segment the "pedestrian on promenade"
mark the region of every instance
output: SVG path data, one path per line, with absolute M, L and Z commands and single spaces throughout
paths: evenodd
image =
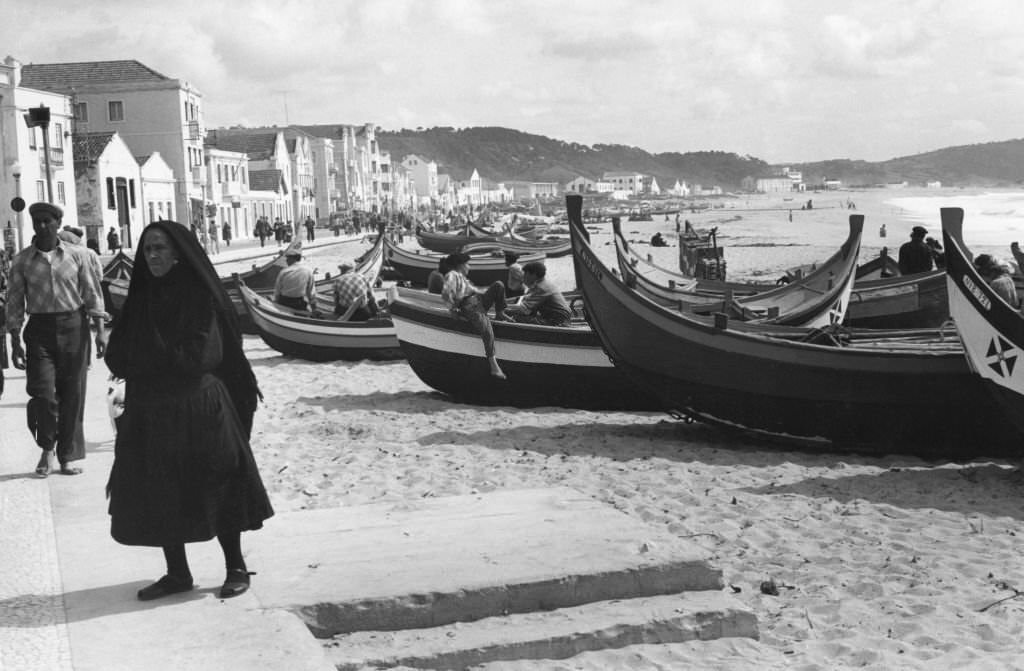
M 229 247 L 233 236 L 232 228 L 229 222 L 225 222 L 222 227 L 222 238 L 224 241 L 226 246 Z
M 219 243 L 219 227 L 217 224 L 215 219 L 210 219 L 207 229 L 210 245 L 208 249 L 210 253 L 220 254 Z
M 141 260 L 135 264 L 121 317 L 111 333 L 107 364 L 112 374 L 126 381 L 126 403 L 116 436 L 114 461 L 107 487 L 112 537 L 121 544 L 163 548 L 167 574 L 137 593 L 139 600 L 149 600 L 194 589 L 184 544 L 217 538 L 224 554 L 226 577 L 218 595 L 224 599 L 247 591 L 251 576 L 241 553 L 241 531 L 257 530 L 273 513 L 249 443 L 253 418 L 260 392 L 244 350 L 233 306 L 204 250 L 184 226 L 168 221 L 157 221 L 145 228 L 138 243 Z
M 63 243 L 59 236 L 63 210 L 52 203 L 36 202 L 29 209 L 35 235 L 32 243 L 15 256 L 11 266 L 6 307 L 6 328 L 11 336 L 11 359 L 15 368 L 26 370 L 26 388 L 29 398 L 26 410 L 29 429 L 42 452 L 34 472 L 44 478 L 59 468 L 62 474 L 75 475 L 83 471 L 76 463 L 86 457 L 83 422 L 87 370 L 91 351 L 89 319 L 94 320 L 96 357 L 104 357 L 108 337 L 103 324 L 105 317 L 98 264 L 92 261 L 93 252 L 82 245 Z
M 267 237 L 269 237 L 272 232 L 269 223 L 264 217 L 260 217 L 257 221 L 255 227 L 255 234 L 259 239 L 261 248 L 265 246 L 265 241 Z
M 305 220 L 304 224 L 306 231 L 306 241 L 311 242 L 315 240 L 315 222 L 311 217 L 307 216 Z
M 281 221 L 280 217 L 277 217 L 274 222 L 273 227 L 274 238 L 280 248 L 285 238 L 285 230 L 283 221 Z
M 115 253 L 120 247 L 119 235 L 114 227 L 110 227 L 107 236 L 108 249 L 110 253 Z

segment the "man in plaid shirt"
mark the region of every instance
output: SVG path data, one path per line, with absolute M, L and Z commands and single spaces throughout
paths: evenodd
M 353 272 L 353 266 L 347 263 L 339 265 L 340 274 L 333 286 L 334 300 L 335 305 L 334 314 L 339 317 L 344 315 L 352 308 L 353 310 L 347 319 L 353 321 L 365 321 L 378 314 L 377 306 L 369 281 L 363 276 Z
M 35 234 L 33 243 L 17 254 L 12 262 L 6 308 L 6 327 L 11 335 L 11 356 L 14 367 L 26 370 L 26 388 L 30 398 L 27 405 L 28 425 L 42 453 L 36 468 L 37 475 L 44 478 L 59 467 L 62 474 L 71 475 L 81 473 L 81 468 L 72 464 L 86 457 L 83 424 L 86 377 L 90 352 L 89 318 L 93 319 L 96 330 L 96 354 L 101 358 L 105 352 L 107 338 L 98 264 L 92 262 L 90 250 L 83 246 L 64 243 L 58 238 L 63 212 L 57 205 L 40 202 L 29 207 Z

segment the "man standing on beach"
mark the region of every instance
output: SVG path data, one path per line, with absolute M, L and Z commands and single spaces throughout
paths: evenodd
M 933 267 L 933 255 L 931 250 L 924 240 L 928 232 L 923 226 L 913 226 L 911 233 L 911 239 L 900 247 L 898 257 L 898 266 L 902 275 L 906 275 L 930 271 Z
M 86 375 L 89 361 L 90 317 L 95 322 L 97 358 L 104 356 L 107 340 L 102 294 L 90 257 L 92 252 L 82 245 L 63 244 L 58 236 L 63 215 L 61 207 L 40 201 L 29 208 L 35 234 L 33 243 L 17 254 L 12 263 L 6 310 L 6 327 L 11 336 L 13 366 L 26 371 L 28 426 L 42 452 L 35 473 L 44 478 L 56 469 L 55 456 L 62 474 L 74 475 L 82 471 L 72 463 L 86 457 L 83 425 Z M 28 318 L 22 335 L 26 314 Z

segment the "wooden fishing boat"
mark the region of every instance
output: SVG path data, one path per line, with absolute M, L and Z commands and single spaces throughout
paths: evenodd
M 366 321 L 344 321 L 314 318 L 309 313 L 291 310 L 248 288 L 242 280 L 236 278 L 236 289 L 257 333 L 268 346 L 285 355 L 312 361 L 351 360 L 367 359 L 382 360 L 402 358 L 403 354 L 399 346 L 394 327 L 389 319 L 373 319 Z
M 622 372 L 615 368 L 603 350 L 599 339 L 584 321 L 577 318 L 570 327 L 555 327 L 492 321 L 495 337 L 496 355 L 507 379 L 497 380 L 491 376 L 480 337 L 466 321 L 454 318 L 439 297 L 421 290 L 399 288 L 397 297 L 389 306 L 398 340 L 409 364 L 424 383 L 458 400 L 470 403 L 521 407 L 558 406 L 574 408 L 650 410 L 661 409 L 658 402 L 632 385 Z
M 476 240 L 464 244 L 459 251 L 469 254 L 478 254 L 488 252 L 498 252 L 502 254 L 506 252 L 513 252 L 521 255 L 539 253 L 550 258 L 562 257 L 571 254 L 571 243 L 568 238 L 540 240 L 533 241 L 509 238 L 500 238 L 494 241 Z
M 384 261 L 394 272 L 389 276 L 399 282 L 407 282 L 415 287 L 425 287 L 430 273 L 438 268 L 438 263 L 446 255 L 407 250 L 388 240 L 384 240 Z M 496 281 L 507 281 L 508 269 L 502 257 L 482 257 L 471 260 L 468 279 L 477 286 L 485 287 Z M 541 261 L 545 258 L 543 254 L 536 253 L 520 256 L 520 263 L 531 261 Z
M 843 331 L 750 324 L 667 309 L 629 288 L 596 256 L 580 219 L 581 197 L 567 195 L 577 283 L 586 303 L 588 320 L 616 365 L 639 387 L 658 397 L 670 411 L 695 419 L 785 438 L 813 447 L 881 453 L 904 452 L 940 458 L 1014 453 L 1020 441 L 1002 425 L 999 411 L 968 367 L 958 338 L 952 330 Z
M 884 255 L 858 266 L 845 312 L 845 325 L 861 328 L 884 329 L 938 327 L 948 320 L 949 314 L 943 272 L 938 270 L 900 277 L 897 266 L 894 275 L 875 278 L 884 269 L 892 271 L 892 259 Z M 625 278 L 629 266 L 637 270 L 637 289 L 669 299 L 679 294 L 676 300 L 692 301 L 694 296 L 720 300 L 730 294 L 739 303 L 780 290 L 778 283 L 747 283 L 702 279 L 663 268 L 635 252 L 622 235 L 620 227 L 613 220 L 613 227 L 618 265 Z M 806 275 L 799 273 L 788 273 L 789 283 L 802 284 L 821 267 L 816 264 L 815 269 Z
M 491 234 L 479 235 L 480 228 L 472 227 L 467 227 L 467 234 L 455 234 L 430 231 L 419 226 L 415 233 L 417 241 L 422 248 L 441 254 L 449 254 L 457 252 L 465 245 L 472 242 L 496 242 L 499 238 Z
M 950 310 L 971 368 L 981 381 L 982 385 L 1004 411 L 1007 419 L 1019 432 L 1024 433 L 1024 331 L 1024 315 L 998 295 L 977 271 L 973 263 L 973 257 L 963 241 L 963 210 L 959 208 L 940 208 L 945 250 L 946 273 Z
M 738 298 L 697 291 L 697 280 L 686 280 L 677 274 L 667 272 L 649 260 L 632 253 L 617 220 L 613 222 L 613 237 L 619 270 L 626 285 L 664 305 L 701 314 L 725 313 L 733 318 L 754 322 L 818 327 L 842 323 L 854 282 L 864 220 L 863 215 L 851 215 L 849 219 L 849 236 L 835 254 L 804 277 L 783 285 L 775 286 L 760 293 Z M 673 279 L 678 278 L 686 283 L 683 287 Z
M 118 249 L 117 253 L 114 255 L 112 259 L 105 264 L 102 270 L 102 274 L 103 278 L 115 279 L 120 278 L 129 278 L 134 264 L 133 258 L 125 253 L 123 249 Z

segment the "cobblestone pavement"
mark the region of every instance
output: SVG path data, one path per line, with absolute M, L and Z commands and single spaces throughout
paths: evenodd
M 5 390 L 0 402 L 0 540 L 0 671 L 60 671 L 72 669 L 69 636 L 66 622 L 49 485 L 48 480 L 36 478 L 33 469 L 39 454 L 24 424 L 24 372 L 7 368 Z

